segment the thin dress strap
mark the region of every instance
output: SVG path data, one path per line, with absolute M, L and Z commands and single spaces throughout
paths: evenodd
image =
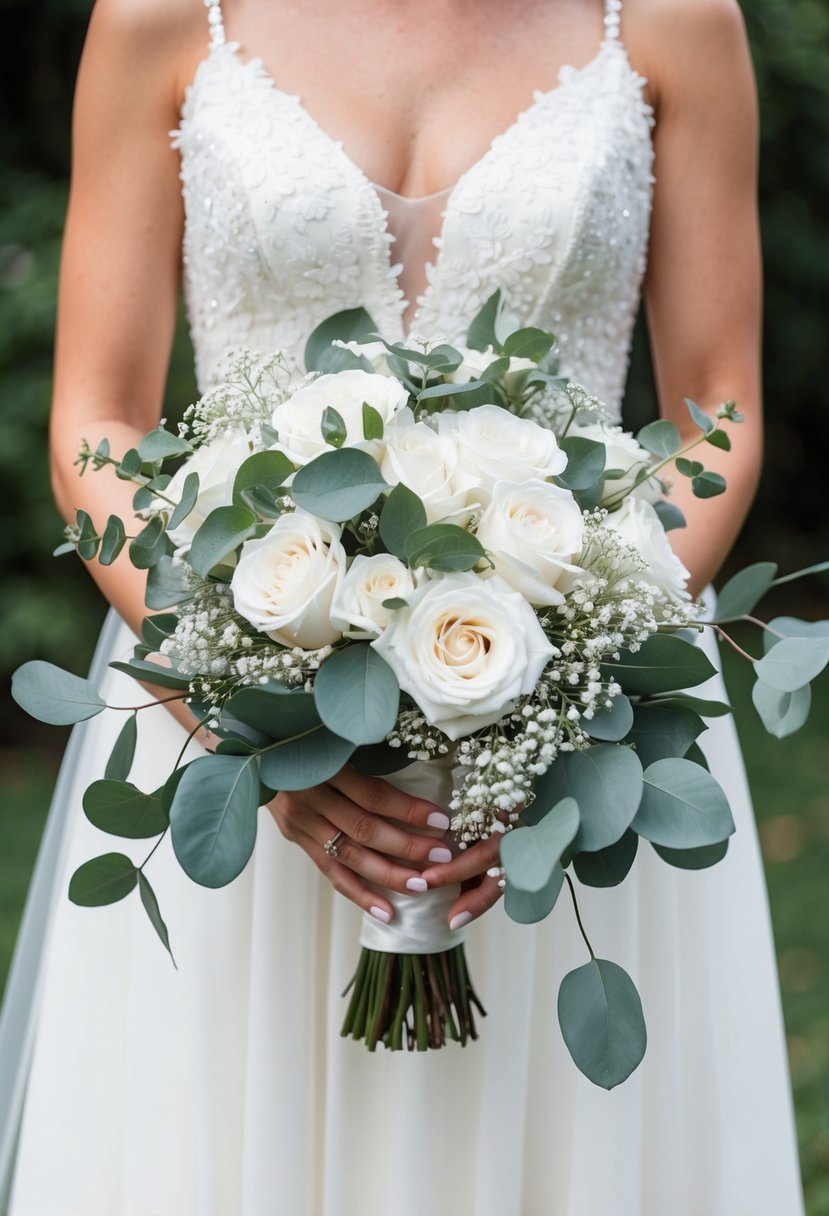
M 225 44 L 225 34 L 222 14 L 220 0 L 204 0 L 204 4 L 208 11 L 208 19 L 210 28 L 211 42 L 211 46 L 221 46 Z
M 605 40 L 612 42 L 619 42 L 621 38 L 620 23 L 623 4 L 623 0 L 605 0 L 605 13 L 604 17 L 605 35 Z

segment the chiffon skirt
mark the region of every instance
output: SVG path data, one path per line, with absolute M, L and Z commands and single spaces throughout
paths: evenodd
M 736 734 L 730 718 L 714 720 L 702 741 L 712 769 L 727 792 L 738 827 L 724 863 L 695 874 L 671 868 L 642 842 L 632 873 L 618 890 L 579 889 L 582 917 L 598 954 L 624 965 L 639 986 L 650 1034 L 644 1063 L 626 1083 L 607 1094 L 579 1075 L 560 1039 L 555 998 L 562 974 L 587 960 L 565 890 L 549 919 L 534 928 L 512 924 L 499 904 L 469 930 L 467 949 L 473 976 L 488 1012 L 478 1042 L 433 1053 L 375 1053 L 339 1037 L 344 989 L 357 960 L 360 913 L 332 891 L 300 849 L 284 840 L 264 808 L 254 857 L 240 878 L 224 890 L 203 890 L 185 879 L 165 842 L 148 866 L 179 965 L 176 971 L 151 928 L 137 895 L 102 910 L 75 908 L 65 896 L 69 876 L 79 862 L 121 846 L 91 827 L 80 809 L 83 788 L 102 772 L 122 715 L 105 715 L 76 729 L 53 807 L 7 998 L 0 1045 L 9 1216 L 800 1216 L 803 1207 L 773 944 L 758 843 Z M 145 790 L 157 787 L 181 748 L 185 734 L 162 707 L 141 713 L 134 782 Z M 127 655 L 135 639 L 111 617 L 96 664 Z M 135 684 L 108 670 L 103 692 L 114 704 L 134 702 Z M 428 766 L 420 766 L 418 792 L 437 797 Z M 702 695 L 723 695 L 718 677 Z M 147 845 L 122 847 L 142 860 Z

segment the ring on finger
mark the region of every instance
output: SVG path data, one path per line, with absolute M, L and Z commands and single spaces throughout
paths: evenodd
M 339 852 L 338 843 L 344 835 L 343 830 L 338 830 L 335 835 L 325 842 L 323 846 L 324 852 L 329 856 L 335 858 L 339 857 Z

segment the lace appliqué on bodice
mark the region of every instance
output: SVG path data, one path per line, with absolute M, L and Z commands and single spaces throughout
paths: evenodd
M 620 408 L 632 328 L 644 270 L 652 187 L 651 111 L 641 94 L 644 82 L 632 69 L 618 35 L 617 0 L 608 0 L 608 34 L 594 59 L 581 69 L 562 68 L 557 88 L 535 94 L 532 103 L 447 194 L 443 226 L 411 327 L 462 342 L 471 318 L 499 286 L 519 323 L 552 329 L 559 337 L 562 370 L 585 384 L 615 412 Z M 243 61 L 237 45 L 225 42 L 217 4 L 211 4 L 213 42 L 186 95 L 180 126 L 171 136 L 180 153 L 186 219 L 184 245 L 185 289 L 200 389 L 206 389 L 220 374 L 228 350 L 242 344 L 260 351 L 283 350 L 300 370 L 305 341 L 317 323 L 338 310 L 363 305 L 389 337 L 403 338 L 404 299 L 390 255 L 391 240 L 381 199 L 365 175 L 307 113 L 298 98 L 280 91 L 259 60 Z

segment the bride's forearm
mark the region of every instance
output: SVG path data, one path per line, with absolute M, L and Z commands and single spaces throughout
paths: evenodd
M 690 479 L 678 473 L 671 464 L 663 472 L 672 482 L 670 501 L 679 507 L 687 519 L 685 528 L 673 530 L 669 534 L 673 549 L 691 573 L 690 590 L 695 597 L 713 580 L 737 538 L 757 489 L 762 457 L 762 432 L 757 420 L 758 411 L 743 406 L 745 421 L 739 425 L 722 424 L 733 445 L 731 452 L 722 452 L 706 442 L 689 455 L 691 459 L 698 458 L 708 470 L 722 474 L 727 484 L 726 492 L 714 498 L 702 499 L 693 496 Z M 699 432 L 692 427 L 680 427 L 685 443 L 698 437 Z M 706 412 L 715 413 L 716 404 Z
M 145 524 L 133 514 L 132 501 L 137 486 L 117 478 L 112 468 L 106 467 L 96 472 L 90 465 L 83 477 L 74 462 L 84 440 L 94 449 L 103 438 L 108 438 L 113 456 L 119 456 L 138 444 L 144 432 L 116 418 L 82 424 L 53 426 L 50 444 L 52 487 L 58 508 L 67 523 L 73 523 L 78 508 L 88 512 L 96 528 L 102 531 L 110 514 L 121 517 L 128 535 L 135 535 Z M 145 605 L 146 573 L 131 565 L 126 547 L 110 566 L 103 566 L 96 560 L 84 563 L 104 596 L 137 636 L 141 637 L 141 624 L 147 612 Z M 136 684 L 136 705 L 154 697 L 165 702 L 165 707 L 189 733 L 197 724 L 197 720 L 183 699 L 175 700 L 169 689 L 142 684 L 149 695 L 145 697 Z M 210 734 L 201 728 L 195 737 L 205 746 L 210 744 Z

